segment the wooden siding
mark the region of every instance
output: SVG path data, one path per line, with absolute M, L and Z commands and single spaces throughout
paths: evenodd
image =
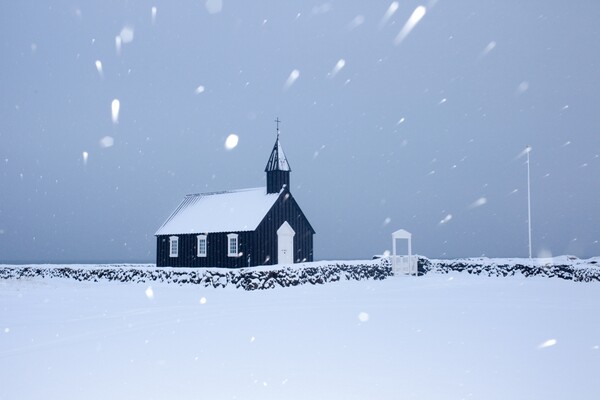
M 267 171 L 267 193 L 278 193 L 282 188 L 284 184 L 285 184 L 289 191 L 290 185 L 290 171 L 273 170 L 275 171 Z
M 207 257 L 197 257 L 197 234 L 171 235 L 157 236 L 157 266 L 162 267 L 205 267 L 228 268 L 240 268 L 249 266 L 247 255 L 250 251 L 249 247 L 250 239 L 254 232 L 226 232 L 222 233 L 207 233 Z M 228 257 L 228 233 L 238 233 L 238 251 L 243 254 L 238 257 Z M 177 236 L 179 239 L 179 248 L 178 257 L 170 257 L 169 252 L 169 236 Z
M 313 237 L 314 231 L 295 200 L 289 191 L 284 190 L 277 201 L 256 229 L 253 240 L 254 255 L 252 257 L 252 265 L 270 265 L 277 264 L 278 260 L 277 243 L 277 231 L 284 221 L 287 221 L 295 232 L 294 241 L 294 262 L 313 261 Z
M 157 236 L 157 266 L 188 267 L 241 268 L 251 266 L 276 264 L 278 256 L 277 247 L 277 230 L 286 220 L 295 232 L 294 241 L 294 262 L 313 261 L 313 236 L 315 232 L 291 194 L 288 190 L 284 190 L 273 206 L 268 212 L 255 231 L 247 232 L 235 232 L 207 233 L 207 257 L 197 257 L 197 234 L 190 234 L 176 235 L 179 239 L 179 246 L 178 257 L 169 257 L 169 237 L 174 235 Z M 230 233 L 238 233 L 238 249 L 243 255 L 239 257 L 228 257 L 228 241 L 226 236 Z

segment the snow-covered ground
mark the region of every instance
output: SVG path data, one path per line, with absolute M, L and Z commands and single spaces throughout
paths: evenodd
M 423 399 L 599 399 L 600 391 L 597 380 L 600 369 L 600 286 L 596 283 L 584 283 L 538 277 L 486 277 L 454 272 L 413 277 L 400 277 L 377 281 L 351 281 L 254 291 L 159 283 L 85 282 L 63 279 L 0 280 L 0 399 Z

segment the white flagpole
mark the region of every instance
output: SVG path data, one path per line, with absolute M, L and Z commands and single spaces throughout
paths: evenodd
M 531 227 L 531 217 L 530 184 L 530 153 L 532 148 L 528 145 L 526 148 L 527 158 L 527 189 L 528 189 L 527 193 L 528 197 L 528 229 L 529 249 L 529 259 L 532 260 L 532 250 Z

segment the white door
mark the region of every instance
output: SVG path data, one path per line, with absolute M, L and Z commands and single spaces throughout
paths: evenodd
M 293 239 L 295 235 L 294 231 L 286 220 L 277 231 L 278 239 L 278 264 L 292 264 L 294 261 L 294 252 Z

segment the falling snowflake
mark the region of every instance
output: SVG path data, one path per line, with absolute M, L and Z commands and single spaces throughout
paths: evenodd
M 476 208 L 484 205 L 487 203 L 487 199 L 485 197 L 481 197 L 469 205 L 469 208 Z
M 132 42 L 134 38 L 134 31 L 133 27 L 128 26 L 124 26 L 126 27 L 123 27 L 119 35 L 123 44 L 127 44 Z
M 361 312 L 358 314 L 358 318 L 360 322 L 367 322 L 369 319 L 369 314 L 365 312 Z
M 114 138 L 110 136 L 106 136 L 102 138 L 99 143 L 102 148 L 108 148 L 113 146 L 114 144 Z
M 438 223 L 441 225 L 448 223 L 453 217 L 452 214 L 448 214 Z
M 480 54 L 480 58 L 482 58 L 489 54 L 496 46 L 496 42 L 494 41 L 492 41 L 488 43 L 488 44 L 483 50 Z
M 151 9 L 151 20 L 152 24 L 154 24 L 156 20 L 157 12 L 157 7 L 155 6 L 154 5 Z
M 121 53 L 122 43 L 122 39 L 120 36 L 116 36 L 115 39 L 115 46 L 117 54 L 118 55 L 122 54 Z
M 145 290 L 145 294 L 148 299 L 153 299 L 154 297 L 154 292 L 151 286 L 150 286 Z
M 216 14 L 221 12 L 223 7 L 223 3 L 222 0 L 207 0 L 205 4 L 205 6 L 209 14 Z
M 382 18 L 380 22 L 379 27 L 381 29 L 386 25 L 389 20 L 397 10 L 399 6 L 399 2 L 397 1 L 393 1 L 388 8 L 386 12 Z
M 357 15 L 348 25 L 348 29 L 351 30 L 356 28 L 363 24 L 365 20 L 365 17 L 362 15 Z
M 330 73 L 330 77 L 333 78 L 335 77 L 340 70 L 344 67 L 346 63 L 344 59 L 342 58 L 338 60 L 338 61 Z
M 557 344 L 557 340 L 555 339 L 549 339 L 539 345 L 538 344 L 538 349 L 541 349 L 553 346 Z
M 120 108 L 120 102 L 118 99 L 114 99 L 111 104 L 112 120 L 113 123 L 116 124 L 118 123 Z
M 284 90 L 287 89 L 293 85 L 295 81 L 299 78 L 300 74 L 300 71 L 296 69 L 292 70 L 287 80 L 284 85 Z
M 516 93 L 520 95 L 527 91 L 529 88 L 529 82 L 526 81 L 522 81 L 518 86 L 516 90 Z
M 399 45 L 410 33 L 426 14 L 426 7 L 421 5 L 415 8 L 415 9 L 401 30 L 396 37 L 394 41 L 394 45 Z
M 95 63 L 96 68 L 100 77 L 103 77 L 103 69 L 102 62 L 100 60 L 96 60 Z
M 239 141 L 239 137 L 235 134 L 230 134 L 226 139 L 225 143 L 225 147 L 227 150 L 231 150 L 237 146 Z

